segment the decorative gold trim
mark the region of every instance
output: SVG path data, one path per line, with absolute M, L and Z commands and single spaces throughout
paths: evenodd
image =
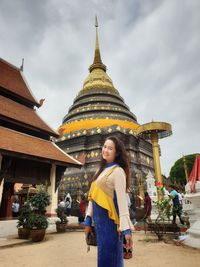
M 168 136 L 172 134 L 172 129 L 171 124 L 164 122 L 151 122 L 149 123 L 148 123 L 141 125 L 137 128 L 136 133 L 137 135 L 142 136 L 146 139 L 151 139 L 151 133 L 153 132 L 157 133 L 159 138 L 163 138 Z
M 132 132 L 136 132 L 136 131 L 139 126 L 140 125 L 135 122 L 126 120 L 115 119 L 103 118 L 90 118 L 81 120 L 78 121 L 74 121 L 64 124 L 59 128 L 62 128 L 63 130 L 63 134 L 70 134 L 74 137 L 75 136 L 75 132 L 78 131 L 83 130 L 83 132 L 81 133 L 86 134 L 87 132 L 87 130 L 92 129 L 98 128 L 98 130 L 102 131 L 102 128 L 111 127 L 115 125 L 117 125 L 116 128 L 116 130 L 128 129 L 134 131 Z

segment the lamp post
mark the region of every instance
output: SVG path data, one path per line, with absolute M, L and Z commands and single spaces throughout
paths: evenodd
M 155 175 L 156 181 L 156 185 L 158 193 L 158 200 L 162 200 L 163 198 L 163 193 L 161 189 L 163 188 L 163 184 L 161 172 L 160 160 L 159 145 L 158 143 L 159 139 L 166 137 L 171 135 L 172 133 L 171 125 L 169 123 L 161 122 L 151 122 L 139 126 L 137 130 L 137 135 L 142 137 L 147 140 L 150 140 L 152 144 L 154 163 Z

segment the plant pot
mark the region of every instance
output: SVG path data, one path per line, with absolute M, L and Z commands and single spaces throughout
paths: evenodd
M 66 227 L 67 223 L 56 223 L 56 228 L 57 232 L 61 233 L 59 232 L 65 232 L 66 231 Z
M 19 239 L 29 239 L 30 235 L 30 229 L 24 228 L 18 228 L 18 235 Z
M 33 242 L 39 242 L 43 240 L 45 235 L 46 229 L 31 229 L 31 238 Z

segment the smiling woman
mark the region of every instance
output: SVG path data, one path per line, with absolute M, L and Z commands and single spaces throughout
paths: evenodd
M 92 220 L 93 218 L 96 235 L 98 250 L 98 267 L 103 267 L 107 266 L 112 267 L 123 267 L 123 237 L 125 237 L 126 243 L 126 249 L 132 249 L 132 237 L 131 233 L 132 225 L 130 220 L 126 195 L 126 191 L 129 186 L 129 166 L 125 148 L 122 142 L 116 137 L 112 136 L 107 138 L 102 149 L 102 156 L 99 170 L 94 175 L 88 197 L 89 201 L 88 209 L 86 214 L 85 227 L 86 238 L 89 235 L 92 229 Z
M 104 144 L 103 148 L 102 149 L 102 156 L 104 160 L 106 160 L 107 163 L 110 163 L 114 161 L 115 160 L 116 152 L 115 146 L 112 140 L 108 139 Z

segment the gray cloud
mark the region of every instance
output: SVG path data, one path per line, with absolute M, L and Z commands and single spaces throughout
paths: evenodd
M 200 43 L 199 29 L 200 25 L 200 1 L 196 0 L 188 1 L 181 1 L 177 0 L 171 1 L 150 0 L 100 1 L 95 0 L 85 1 L 77 0 L 71 1 L 58 0 L 34 1 L 22 0 L 14 1 L 0 0 L 0 56 L 16 66 L 20 66 L 21 58 L 25 58 L 25 65 L 24 74 L 37 99 L 46 98 L 44 105 L 37 111 L 54 129 L 59 126 L 88 74 L 88 68 L 93 60 L 95 35 L 94 22 L 94 14 L 98 15 L 100 25 L 99 30 L 100 45 L 103 62 L 108 66 L 108 74 L 133 113 L 135 113 L 140 123 L 145 123 L 153 120 L 170 122 L 173 127 L 173 135 L 160 142 L 162 152 L 161 163 L 163 172 L 168 175 L 171 165 L 183 154 L 195 153 L 200 151 L 199 138 L 200 126 L 199 119 L 200 109 L 199 105 L 200 93 L 200 55 L 199 51 Z

